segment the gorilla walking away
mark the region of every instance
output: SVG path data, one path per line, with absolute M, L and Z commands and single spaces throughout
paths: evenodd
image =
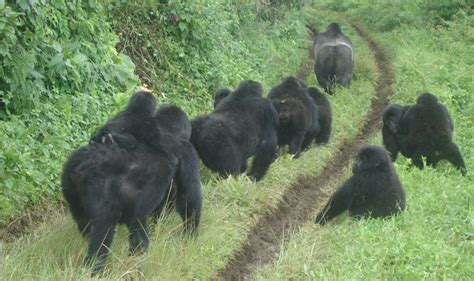
M 390 105 L 384 110 L 383 117 L 383 142 L 385 146 L 390 153 L 393 161 L 396 160 L 398 152 L 401 152 L 404 156 L 412 159 L 413 164 L 421 169 L 425 166 L 421 157 L 426 157 L 427 165 L 434 166 L 441 160 L 449 160 L 464 176 L 468 173 L 462 156 L 457 145 L 453 141 L 453 132 L 454 128 L 452 120 L 445 106 L 439 102 L 435 96 L 429 93 L 424 93 L 419 96 L 415 105 L 403 106 L 396 104 Z
M 313 49 L 314 53 L 315 65 L 314 70 L 318 81 L 321 87 L 323 87 L 326 92 L 332 94 L 335 82 L 343 86 L 348 86 L 351 82 L 354 64 L 354 52 L 352 43 L 349 37 L 345 36 L 341 30 L 340 26 L 336 23 L 331 23 L 327 28 L 325 32 L 320 33 L 315 37 Z
M 107 256 L 118 224 L 125 224 L 129 229 L 130 253 L 147 250 L 149 241 L 147 219 L 149 215 L 161 209 L 172 185 L 176 188 L 176 210 L 182 218 L 186 231 L 195 232 L 200 222 L 202 199 L 199 172 L 199 158 L 191 143 L 181 136 L 189 135 L 189 121 L 179 117 L 179 111 L 175 122 L 185 122 L 172 127 L 181 129 L 172 130 L 158 127 L 160 121 L 143 123 L 134 113 L 154 111 L 155 101 L 152 95 L 144 96 L 137 94 L 132 97 L 130 106 L 111 120 L 117 121 L 107 123 L 99 132 L 106 132 L 104 143 L 98 136 L 99 143 L 93 143 L 74 151 L 64 165 L 61 184 L 64 196 L 69 205 L 70 211 L 81 233 L 90 241 L 84 264 L 93 265 L 93 275 L 103 273 Z M 134 103 L 135 97 L 144 97 L 147 102 Z M 118 122 L 125 126 L 117 126 Z M 152 145 L 147 143 L 153 139 Z M 161 119 L 159 113 L 156 118 Z M 152 138 L 159 135 L 158 139 Z
M 247 170 L 247 158 L 254 156 L 253 164 L 247 175 L 257 181 L 262 179 L 276 156 L 277 148 L 277 138 L 278 116 L 276 111 L 271 102 L 263 97 L 263 89 L 260 83 L 250 80 L 244 80 L 239 85 L 236 90 L 218 102 L 213 112 L 206 115 L 199 116 L 192 120 L 192 133 L 191 140 L 204 164 L 212 170 L 224 176 L 241 174 Z
M 397 214 L 405 209 L 405 194 L 402 186 L 391 162 L 388 154 L 383 148 L 372 145 L 365 145 L 359 152 L 356 160 L 353 166 L 353 176 L 348 179 L 331 197 L 325 207 L 317 214 L 316 223 L 323 225 L 340 214 L 347 210 L 352 217 L 363 217 L 382 218 Z

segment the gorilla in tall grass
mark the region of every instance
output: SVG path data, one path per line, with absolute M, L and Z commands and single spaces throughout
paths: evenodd
M 326 92 L 332 94 L 333 92 L 334 84 L 339 84 L 343 86 L 348 86 L 351 82 L 354 64 L 354 52 L 352 42 L 349 37 L 343 34 L 343 33 L 338 23 L 331 23 L 327 28 L 325 32 L 319 33 L 315 38 L 313 47 L 314 53 L 315 65 L 314 70 L 318 81 L 321 87 L 323 87 Z
M 352 217 L 363 217 L 382 218 L 397 214 L 405 209 L 405 194 L 402 186 L 390 160 L 388 153 L 383 148 L 372 145 L 365 145 L 359 152 L 352 169 L 354 174 L 333 194 L 324 208 L 317 214 L 316 223 L 323 225 L 334 218 L 347 210 Z
M 164 117 L 159 114 L 143 121 L 133 113 L 141 116 L 154 110 L 156 103 L 153 96 L 145 96 L 140 92 L 131 97 L 128 107 L 109 122 L 100 130 L 104 135 L 96 135 L 92 144 L 80 148 L 73 153 L 64 165 L 61 184 L 64 196 L 69 205 L 69 209 L 81 233 L 90 241 L 85 261 L 86 265 L 93 265 L 93 275 L 103 272 L 107 256 L 118 224 L 125 224 L 129 230 L 130 252 L 144 251 L 148 248 L 149 239 L 147 217 L 161 208 L 172 185 L 176 187 L 176 210 L 182 217 L 186 231 L 193 232 L 197 229 L 200 220 L 202 200 L 199 172 L 199 158 L 192 145 L 186 138 L 180 136 L 189 136 L 190 121 L 181 117 L 184 112 L 173 111 L 177 114 L 169 119 L 171 123 L 176 122 L 174 131 L 166 128 L 160 128 L 160 123 Z
M 383 142 L 385 146 L 390 153 L 393 161 L 397 158 L 397 155 L 400 151 L 404 156 L 412 159 L 413 164 L 421 169 L 425 166 L 421 157 L 426 157 L 426 161 L 428 165 L 435 166 L 440 160 L 447 160 L 453 164 L 464 176 L 467 172 L 466 167 L 462 156 L 457 145 L 453 141 L 452 135 L 454 128 L 452 120 L 445 106 L 439 102 L 435 96 L 429 93 L 424 93 L 419 96 L 415 105 L 402 106 L 397 104 L 390 105 L 384 110 L 383 117 Z

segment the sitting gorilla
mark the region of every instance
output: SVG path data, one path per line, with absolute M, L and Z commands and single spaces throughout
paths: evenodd
M 214 96 L 214 108 L 225 98 L 231 94 L 233 92 L 229 89 L 227 88 L 223 88 L 216 91 L 216 92 Z
M 152 146 L 140 141 L 129 133 L 121 130 L 109 132 L 99 144 L 89 145 L 76 150 L 65 163 L 61 183 L 64 196 L 69 205 L 70 211 L 82 234 L 90 240 L 85 263 L 90 264 L 97 258 L 93 267 L 93 275 L 103 272 L 107 255 L 114 236 L 116 224 L 126 224 L 130 233 L 130 252 L 146 250 L 148 245 L 148 233 L 147 216 L 160 210 L 172 184 L 176 187 L 176 210 L 182 218 L 187 231 L 193 232 L 197 229 L 200 220 L 202 200 L 199 172 L 199 158 L 191 143 L 178 135 L 185 135 L 184 131 L 175 130 L 175 135 L 165 129 L 161 130 L 156 124 L 150 123 L 148 128 L 139 124 L 130 124 L 139 120 L 134 116 L 127 115 L 130 119 L 122 118 L 121 121 L 127 128 L 131 129 L 142 126 L 144 140 L 150 140 L 152 136 L 160 135 Z M 150 104 L 142 104 L 143 108 L 134 112 L 144 112 L 156 101 L 149 99 Z M 127 113 L 121 112 L 116 116 L 123 116 L 130 113 L 126 108 Z M 187 128 L 181 124 L 174 128 Z
M 441 160 L 446 159 L 459 169 L 464 176 L 467 173 L 464 161 L 457 146 L 452 139 L 453 128 L 454 129 L 452 120 L 446 108 L 438 100 L 435 96 L 429 93 L 424 93 L 418 97 L 416 104 L 411 106 L 391 105 L 386 108 L 383 115 L 383 141 L 386 148 L 392 155 L 392 160 L 396 159 L 399 151 L 406 157 L 411 158 L 414 165 L 422 169 L 424 165 L 421 157 L 425 157 L 428 165 L 434 166 Z
M 333 92 L 334 83 L 337 83 L 343 86 L 348 86 L 351 82 L 354 63 L 354 55 L 352 43 L 349 37 L 345 36 L 341 30 L 340 26 L 336 23 L 331 23 L 327 28 L 325 32 L 320 33 L 315 37 L 314 44 L 314 53 L 315 65 L 314 70 L 320 86 L 324 88 L 326 92 L 332 94 Z
M 207 167 L 223 176 L 240 174 L 247 170 L 247 159 L 255 154 L 252 167 L 248 175 L 257 181 L 262 179 L 276 156 L 277 146 L 277 135 L 278 117 L 274 107 L 270 101 L 262 97 L 263 90 L 260 83 L 250 80 L 244 80 L 239 85 L 230 95 L 219 102 L 212 113 L 205 115 L 199 116 L 192 120 L 192 131 L 191 140 L 201 159 Z
M 267 96 L 272 102 L 278 114 L 279 125 L 278 128 L 278 143 L 280 146 L 289 144 L 289 151 L 296 158 L 300 156 L 301 151 L 307 148 L 314 140 L 320 132 L 319 114 L 318 109 L 313 99 L 308 95 L 307 90 L 301 82 L 294 77 L 288 77 L 280 84 L 272 88 Z
M 347 210 L 352 217 L 361 217 L 384 218 L 399 213 L 405 209 L 405 194 L 402 186 L 390 160 L 387 152 L 381 147 L 370 145 L 365 145 L 359 152 L 356 160 L 353 166 L 353 175 L 332 195 L 327 204 L 318 214 L 316 218 L 316 223 L 323 225 L 335 217 Z
M 326 96 L 317 89 L 317 88 L 311 87 L 307 88 L 307 92 L 314 101 L 318 108 L 319 117 L 320 131 L 316 138 L 316 144 L 323 144 L 328 142 L 330 138 L 332 125 L 332 113 L 330 103 Z

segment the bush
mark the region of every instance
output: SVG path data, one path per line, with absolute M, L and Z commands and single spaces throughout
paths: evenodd
M 0 191 L 0 225 L 5 223 L 7 219 L 27 205 L 36 203 L 42 198 L 54 198 L 59 192 L 59 176 L 63 162 L 72 149 L 86 142 L 93 128 L 104 121 L 114 103 L 113 94 L 129 91 L 138 84 L 133 72 L 134 65 L 127 56 L 117 53 L 114 47 L 118 40 L 117 36 L 112 33 L 103 6 L 97 1 L 34 1 L 18 0 L 9 2 L 0 1 L 0 37 L 4 38 L 0 47 L 0 147 L 0 181 L 3 185 Z

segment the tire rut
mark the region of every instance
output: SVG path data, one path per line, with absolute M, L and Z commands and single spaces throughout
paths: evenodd
M 322 190 L 341 176 L 350 159 L 356 154 L 361 145 L 365 143 L 375 132 L 381 128 L 381 114 L 388 103 L 388 99 L 391 94 L 394 81 L 394 76 L 389 64 L 387 56 L 383 49 L 355 20 L 348 22 L 356 32 L 368 45 L 376 60 L 377 76 L 374 95 L 371 100 L 371 107 L 359 132 L 354 139 L 345 139 L 338 142 L 337 151 L 327 163 L 320 175 L 316 176 L 307 175 L 298 177 L 275 208 L 259 219 L 255 226 L 250 230 L 245 243 L 239 251 L 231 258 L 226 267 L 217 275 L 217 279 L 230 280 L 250 280 L 256 268 L 270 264 L 277 258 L 280 251 L 280 245 L 282 241 L 288 241 L 292 231 L 307 222 L 313 214 L 317 206 L 321 205 L 323 198 Z M 311 72 L 312 60 L 308 58 L 302 64 L 298 73 L 298 78 L 305 78 Z M 313 36 L 311 29 L 309 34 Z

